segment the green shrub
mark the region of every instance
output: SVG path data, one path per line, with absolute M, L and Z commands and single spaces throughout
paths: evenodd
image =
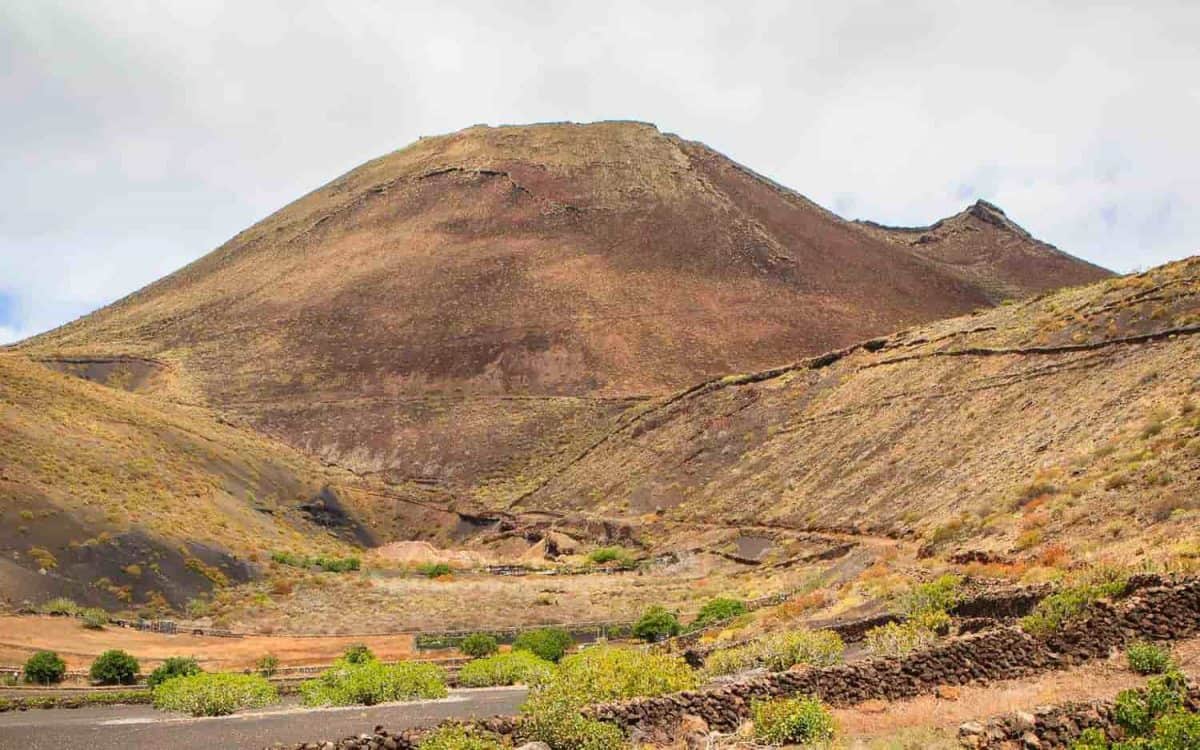
M 705 663 L 705 673 L 711 676 L 731 674 L 757 667 L 764 667 L 772 671 L 784 671 L 798 664 L 819 667 L 830 666 L 841 662 L 846 646 L 839 635 L 832 631 L 814 631 L 800 630 L 770 634 L 752 643 L 737 647 L 716 651 L 709 655 Z
M 637 561 L 635 556 L 631 553 L 623 548 L 615 546 L 602 547 L 592 551 L 588 556 L 588 561 L 594 564 L 601 565 L 612 563 L 616 563 L 618 568 L 629 569 L 636 567 Z
M 633 633 L 635 637 L 648 642 L 656 642 L 677 635 L 682 631 L 682 627 L 675 615 L 661 606 L 656 605 L 649 608 L 641 617 L 634 626 Z
M 575 705 L 582 707 L 589 704 L 643 696 L 651 696 L 691 689 L 699 683 L 695 672 L 679 657 L 667 654 L 649 653 L 635 649 L 610 646 L 597 646 L 564 658 L 550 680 L 535 686 L 534 693 L 564 696 Z
M 65 597 L 57 597 L 44 602 L 38 609 L 41 614 L 60 616 L 73 616 L 79 612 L 80 608 L 73 600 Z
M 1165 673 L 1172 664 L 1171 654 L 1166 649 L 1149 642 L 1141 641 L 1131 644 L 1126 650 L 1126 656 L 1131 670 L 1144 675 Z
M 190 676 L 201 673 L 202 670 L 194 657 L 169 657 L 159 666 L 152 671 L 147 679 L 148 686 L 153 689 L 167 680 L 175 677 Z
M 518 684 L 539 684 L 549 679 L 554 672 L 554 664 L 539 657 L 529 651 L 514 651 L 473 660 L 463 666 L 458 677 L 460 684 L 467 687 L 480 687 L 503 686 Z
M 367 662 L 375 660 L 375 656 L 371 650 L 364 644 L 354 644 L 345 651 L 342 658 L 347 662 L 351 664 L 363 664 Z
M 445 563 L 425 563 L 417 566 L 415 571 L 419 574 L 431 579 L 449 575 L 453 572 L 451 566 Z
M 37 651 L 26 662 L 23 669 L 25 680 L 28 682 L 46 685 L 61 682 L 66 674 L 66 665 L 64 661 L 55 651 Z
M 256 661 L 256 672 L 262 676 L 268 678 L 272 677 L 277 672 L 280 663 L 278 657 L 271 653 L 266 653 Z
M 156 709 L 187 713 L 193 716 L 217 716 L 230 714 L 238 710 L 263 707 L 278 702 L 278 692 L 263 676 L 228 673 L 201 673 L 173 677 L 162 682 L 153 689 L 153 704 Z
M 960 600 L 961 577 L 946 574 L 931 582 L 917 585 L 898 597 L 896 604 L 896 613 L 906 618 L 911 619 L 934 613 L 948 613 Z
M 527 740 L 545 742 L 554 750 L 613 750 L 624 747 L 623 735 L 615 726 L 583 718 L 578 711 L 584 706 L 595 703 L 675 692 L 694 688 L 698 682 L 696 675 L 681 658 L 664 654 L 652 654 L 632 649 L 604 646 L 591 648 L 563 659 L 558 669 L 548 681 L 534 686 L 522 711 L 526 716 L 522 731 Z
M 373 705 L 386 702 L 441 698 L 448 694 L 444 671 L 435 664 L 416 662 L 405 662 L 389 665 L 373 660 L 355 664 L 342 659 L 315 679 L 304 681 L 299 688 L 303 703 L 308 706 L 324 706 Z
M 341 558 L 325 556 L 319 556 L 311 557 L 284 551 L 276 551 L 271 554 L 271 558 L 274 562 L 292 567 L 303 568 L 311 568 L 315 567 L 327 572 L 333 572 L 337 573 L 355 571 L 359 570 L 362 562 L 356 557 Z
M 360 558 L 354 557 L 340 558 L 321 556 L 313 558 L 310 558 L 310 564 L 315 566 L 324 571 L 337 573 L 357 571 L 361 568 Z
M 1070 746 L 1071 750 L 1109 750 L 1110 746 L 1104 731 L 1097 728 L 1090 728 L 1085 730 L 1075 742 Z
M 83 626 L 88 629 L 99 630 L 103 629 L 110 621 L 108 614 L 105 610 L 98 608 L 89 608 L 83 610 L 80 614 L 83 622 Z
M 830 666 L 841 662 L 845 648 L 844 643 L 839 635 L 833 631 L 823 630 L 814 631 L 800 630 L 769 635 L 759 642 L 759 659 L 763 666 L 772 671 L 784 671 L 798 664 L 803 664 L 818 667 Z
M 1114 714 L 1116 721 L 1126 732 L 1135 737 L 1146 735 L 1152 730 L 1154 722 L 1160 717 L 1181 708 L 1186 697 L 1186 681 L 1181 673 L 1173 672 L 1149 680 L 1145 688 L 1141 690 L 1134 689 L 1121 692 L 1116 698 Z
M 138 662 L 134 657 L 122 650 L 113 650 L 106 651 L 96 658 L 90 668 L 90 676 L 93 682 L 103 685 L 113 685 L 132 684 L 136 681 L 136 677 L 140 667 Z
M 836 725 L 830 712 L 818 698 L 792 698 L 769 701 L 753 701 L 751 708 L 756 739 L 771 744 L 804 744 L 832 739 L 836 730 Z
M 1174 711 L 1165 715 L 1156 722 L 1154 732 L 1151 741 L 1151 750 L 1195 750 L 1200 747 L 1200 714 L 1182 711 Z
M 526 715 L 521 727 L 521 735 L 524 740 L 544 743 L 554 750 L 625 750 L 627 746 L 624 735 L 617 726 L 581 716 L 579 706 L 570 705 L 562 699 L 543 698 L 538 700 L 535 707 Z
M 496 638 L 490 635 L 481 633 L 475 633 L 464 638 L 459 647 L 461 652 L 466 655 L 477 659 L 495 654 L 498 650 L 498 644 Z
M 697 616 L 689 626 L 693 630 L 699 630 L 721 622 L 729 620 L 747 613 L 747 607 L 741 600 L 730 598 L 719 597 L 711 600 L 702 607 Z
M 522 632 L 514 641 L 513 649 L 531 652 L 545 660 L 553 662 L 557 662 L 562 659 L 566 652 L 574 643 L 572 636 L 564 629 L 551 627 Z
M 1054 633 L 1066 624 L 1079 618 L 1097 601 L 1122 594 L 1127 589 L 1127 577 L 1116 569 L 1097 568 L 1090 571 L 1082 583 L 1066 588 L 1043 599 L 1031 614 L 1021 619 L 1021 627 L 1030 634 L 1044 637 Z
M 456 724 L 441 726 L 424 737 L 418 744 L 419 750 L 503 750 L 504 745 L 497 735 Z
M 900 657 L 921 649 L 927 648 L 936 641 L 937 635 L 934 631 L 916 622 L 897 623 L 893 622 L 868 630 L 865 635 L 865 647 L 872 655 L 884 657 Z

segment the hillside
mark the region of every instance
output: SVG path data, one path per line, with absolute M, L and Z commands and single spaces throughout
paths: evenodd
M 1200 510 L 1195 491 L 1200 469 L 1200 257 L 1137 274 L 907 330 L 775 370 L 718 379 L 642 406 L 566 468 L 516 504 L 517 509 L 580 512 L 609 516 L 847 532 L 912 540 L 925 546 L 924 553 L 1006 563 L 1054 556 L 1191 559 L 1200 557 L 1196 520 Z
M 324 467 L 290 448 L 246 430 L 223 424 L 201 409 L 175 406 L 59 374 L 17 355 L 0 353 L 0 590 L 7 605 L 62 595 L 115 608 L 170 605 L 178 607 L 215 585 L 250 580 L 275 549 L 308 554 L 348 554 L 372 538 L 357 512 L 373 505 L 350 474 Z
M 960 213 L 925 227 L 890 227 L 867 221 L 855 222 L 874 236 L 905 248 L 936 265 L 940 270 L 987 290 L 995 301 L 1030 296 L 1066 286 L 1074 286 L 1098 281 L 1110 275 L 1106 270 L 1080 260 L 1036 239 L 1012 220 L 997 206 L 980 200 Z
M 112 306 L 23 344 L 21 350 L 58 369 L 187 404 L 207 407 L 325 460 L 391 481 L 433 485 L 493 508 L 525 493 L 606 432 L 629 406 L 722 373 L 763 368 L 904 327 L 988 306 L 1000 297 L 1093 278 L 1107 273 L 1065 255 L 1043 264 L 1043 245 L 996 222 L 940 235 L 937 257 L 834 215 L 707 148 L 638 122 L 470 129 L 421 141 L 363 165 L 282 209 L 195 263 Z M 980 243 L 989 248 L 987 263 L 962 265 Z

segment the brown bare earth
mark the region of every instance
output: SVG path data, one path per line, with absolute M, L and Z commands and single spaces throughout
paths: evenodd
M 111 648 L 120 648 L 136 655 L 145 673 L 167 657 L 185 655 L 194 657 L 208 670 L 239 670 L 253 667 L 264 654 L 272 653 L 286 666 L 327 665 L 340 657 L 350 645 L 363 642 L 363 638 L 340 636 L 313 637 L 275 636 L 251 636 L 232 638 L 181 634 L 171 635 L 113 627 L 97 630 L 84 630 L 74 618 L 54 617 L 0 616 L 0 666 L 22 665 L 34 650 L 56 650 L 71 670 L 87 669 L 99 654 Z M 410 658 L 413 654 L 413 636 L 408 634 L 370 637 L 370 648 L 380 659 L 391 660 Z
M 1036 242 L 1011 222 L 968 221 L 961 231 L 939 231 L 937 258 L 840 218 L 711 150 L 639 122 L 476 128 L 428 139 L 369 162 L 279 211 L 190 266 L 93 315 L 25 343 L 21 349 L 59 369 L 218 410 L 322 458 L 362 472 L 379 472 L 414 491 L 433 483 L 462 501 L 495 508 L 525 493 L 605 432 L 630 405 L 719 374 L 767 367 L 903 327 L 990 305 L 998 298 L 1101 278 L 1108 273 Z M 984 245 L 988 261 L 972 261 Z

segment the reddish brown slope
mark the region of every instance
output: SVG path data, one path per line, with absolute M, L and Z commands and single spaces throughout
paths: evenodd
M 866 221 L 856 222 L 868 233 L 904 248 L 932 262 L 945 272 L 988 290 L 994 300 L 1028 296 L 1067 286 L 1086 284 L 1110 277 L 1111 272 L 1063 252 L 1051 245 L 1038 240 L 1013 221 L 998 207 L 982 199 L 958 214 L 926 227 L 889 227 Z
M 199 261 L 117 304 L 24 345 L 41 358 L 129 355 L 159 360 L 171 376 L 152 381 L 160 392 L 234 413 L 302 448 L 363 471 L 384 471 L 394 478 L 434 478 L 490 502 L 522 492 L 600 433 L 634 399 L 663 392 L 724 372 L 762 367 L 894 329 L 989 304 L 991 289 L 871 235 L 701 146 L 659 132 L 653 126 L 628 122 L 472 129 L 428 139 L 364 165 L 286 207 Z

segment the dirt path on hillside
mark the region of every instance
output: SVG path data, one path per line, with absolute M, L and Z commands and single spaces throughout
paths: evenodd
M 1040 705 L 1111 698 L 1122 690 L 1143 685 L 1147 678 L 1129 671 L 1123 652 L 1108 660 L 1066 670 L 1050 672 L 1031 678 L 1003 681 L 984 686 L 964 686 L 943 689 L 940 695 L 930 695 L 894 702 L 872 701 L 852 707 L 833 710 L 845 735 L 861 743 L 903 736 L 913 730 L 934 731 L 953 736 L 960 724 L 1020 710 L 1029 710 Z M 1169 644 L 1179 665 L 1189 676 L 1200 677 L 1200 637 Z
M 170 635 L 109 626 L 99 631 L 84 629 L 78 619 L 61 617 L 0 616 L 0 666 L 19 666 L 34 650 L 57 650 L 71 670 L 86 669 L 97 655 L 110 648 L 124 649 L 138 658 L 144 671 L 170 656 L 193 656 L 209 670 L 226 670 L 252 667 L 259 658 L 268 653 L 274 654 L 284 666 L 328 665 L 354 643 L 366 642 L 380 659 L 393 660 L 411 658 L 414 652 L 414 637 L 410 634 L 365 637 L 343 636 L 301 637 L 297 636 L 251 636 L 228 638 L 182 634 Z

